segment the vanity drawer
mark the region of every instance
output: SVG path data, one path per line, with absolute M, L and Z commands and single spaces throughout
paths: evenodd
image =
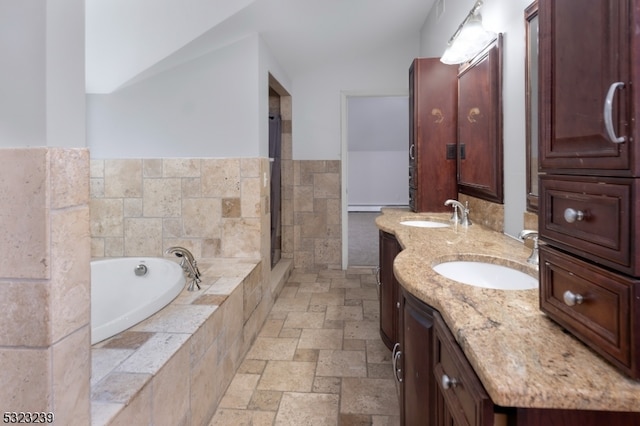
M 638 236 L 634 219 L 633 205 L 631 200 L 638 196 L 638 186 L 633 179 L 548 175 L 540 175 L 540 235 L 541 239 L 555 246 L 628 274 L 638 276 L 640 272 L 640 262 L 634 254 L 631 241 Z
M 452 418 L 454 425 L 472 425 L 477 426 L 494 424 L 494 407 L 493 402 L 485 390 L 477 376 L 440 315 L 436 312 L 434 316 L 435 320 L 434 349 L 434 367 L 433 372 L 436 384 L 436 424 L 450 423 L 446 420 Z
M 638 305 L 637 299 L 640 281 L 603 269 L 543 245 L 540 249 L 540 306 L 542 311 L 585 343 L 627 373 L 638 378 L 638 342 L 633 330 L 638 321 Z

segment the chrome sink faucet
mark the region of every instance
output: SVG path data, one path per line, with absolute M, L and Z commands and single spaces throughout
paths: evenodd
M 197 263 L 190 251 L 185 248 L 177 246 L 173 246 L 168 248 L 165 252 L 167 254 L 174 254 L 178 257 L 181 258 L 180 265 L 187 275 L 187 277 L 191 279 L 191 281 L 188 287 L 188 291 L 194 291 L 201 288 L 199 284 L 201 281 L 200 272 L 197 266 Z
M 524 240 L 531 239 L 533 242 L 533 248 L 531 254 L 527 260 L 528 263 L 535 265 L 539 265 L 539 248 L 538 237 L 539 235 L 537 231 L 531 230 L 525 230 L 520 231 L 519 238 Z
M 454 209 L 454 212 L 451 219 L 454 223 L 459 223 L 463 226 L 468 226 L 472 224 L 469 218 L 469 213 L 468 202 L 466 202 L 464 206 L 461 202 L 451 199 L 447 199 L 444 204 L 445 206 L 449 206 L 453 205 Z M 461 217 L 458 216 L 458 210 L 460 213 Z

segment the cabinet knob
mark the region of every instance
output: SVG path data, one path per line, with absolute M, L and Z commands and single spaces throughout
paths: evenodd
M 577 210 L 571 208 L 567 208 L 564 212 L 564 219 L 569 223 L 573 223 L 576 221 L 581 221 L 584 219 L 585 215 L 583 211 Z
M 568 290 L 563 294 L 563 299 L 566 305 L 571 306 L 573 306 L 577 304 L 582 304 L 584 300 L 584 298 L 582 295 L 574 293 Z
M 457 379 L 454 378 L 450 378 L 447 374 L 443 374 L 441 379 L 441 383 L 444 390 L 449 389 L 455 387 L 459 383 Z

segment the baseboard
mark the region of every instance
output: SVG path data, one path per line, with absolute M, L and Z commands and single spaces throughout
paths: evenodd
M 409 207 L 406 205 L 392 205 L 387 204 L 383 205 L 348 205 L 348 212 L 380 212 L 381 209 L 387 207 L 398 207 L 396 208 L 405 207 Z

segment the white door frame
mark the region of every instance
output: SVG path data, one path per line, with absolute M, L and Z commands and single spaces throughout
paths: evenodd
M 375 90 L 359 91 L 341 91 L 341 194 L 342 204 L 341 212 L 342 234 L 342 270 L 348 269 L 348 104 L 347 102 L 349 97 L 374 97 L 407 96 L 409 95 L 408 89 L 403 89 Z

